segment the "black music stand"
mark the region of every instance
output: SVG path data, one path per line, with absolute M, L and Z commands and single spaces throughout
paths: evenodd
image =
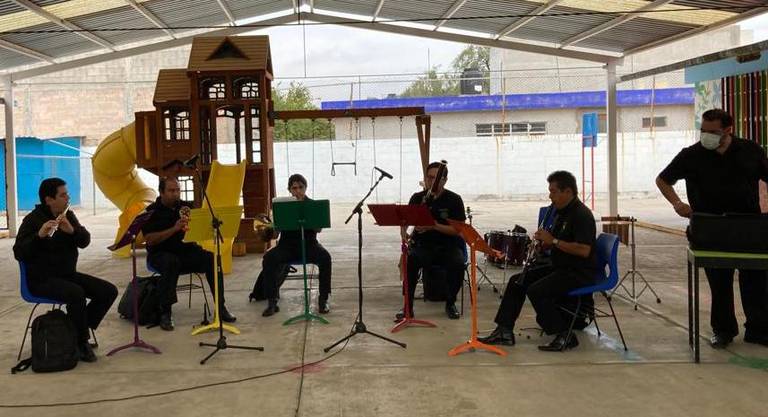
M 140 232 L 142 227 L 149 219 L 154 211 L 150 211 L 139 214 L 128 227 L 126 231 L 118 242 L 108 247 L 109 251 L 115 251 L 129 244 L 131 247 L 132 271 L 131 287 L 133 292 L 132 297 L 132 304 L 134 331 L 134 340 L 130 343 L 113 349 L 105 356 L 110 356 L 128 348 L 134 347 L 151 351 L 159 355 L 161 352 L 158 348 L 143 341 L 139 336 L 139 326 L 138 322 L 139 318 L 137 277 L 136 258 L 135 248 L 136 238 Z
M 601 220 L 617 226 L 629 223 L 630 227 L 630 231 L 629 242 L 623 242 L 629 245 L 631 252 L 631 266 L 611 292 L 608 297 L 612 297 L 619 288 L 623 289 L 627 297 L 633 304 L 636 311 L 638 308 L 638 300 L 647 289 L 654 295 L 657 303 L 661 303 L 661 299 L 651 285 L 637 268 L 636 263 L 636 249 L 635 228 L 636 218 L 632 217 L 625 217 L 617 216 L 615 217 L 602 217 Z M 636 276 L 642 281 L 642 288 L 637 292 Z M 631 290 L 625 286 L 625 281 L 628 277 L 631 282 Z M 619 232 L 617 235 L 622 236 Z

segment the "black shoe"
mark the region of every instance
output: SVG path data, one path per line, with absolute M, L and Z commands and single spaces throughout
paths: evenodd
M 262 315 L 263 317 L 267 317 L 271 316 L 280 311 L 279 307 L 277 303 L 277 300 L 271 299 L 273 300 L 268 300 L 268 304 L 267 308 L 263 311 Z
M 715 349 L 725 349 L 733 340 L 734 337 L 720 334 L 714 334 L 710 339 L 710 346 Z M 746 336 L 745 339 L 746 342 Z
M 744 342 L 747 343 L 757 344 L 761 345 L 766 346 L 768 347 L 768 335 L 754 335 L 747 332 L 744 337 Z
M 320 314 L 326 314 L 330 312 L 330 308 L 328 299 L 328 295 L 323 296 L 321 295 L 318 300 L 318 310 Z
M 445 310 L 446 314 L 449 319 L 455 320 L 460 318 L 460 314 L 455 304 L 456 303 L 446 303 Z
M 562 333 L 557 335 L 553 341 L 546 345 L 537 346 L 539 350 L 549 352 L 563 351 L 572 349 L 578 346 L 579 344 L 578 340 L 575 334 L 571 334 L 569 338 L 566 333 Z
M 232 323 L 236 321 L 236 317 L 231 314 L 227 309 L 226 306 L 222 305 L 221 310 L 220 318 L 223 322 Z
M 478 340 L 482 343 L 490 345 L 502 345 L 511 346 L 515 345 L 515 337 L 512 329 L 501 327 L 503 326 L 497 326 L 492 333 L 485 337 L 479 337 Z
M 160 326 L 162 330 L 169 331 L 173 331 L 174 329 L 174 321 L 173 321 L 171 313 L 164 313 L 160 316 L 160 320 L 159 325 Z
M 402 309 L 398 311 L 395 316 L 395 322 L 398 322 L 404 319 L 405 317 L 405 311 L 406 310 Z M 413 310 L 411 307 L 410 313 L 410 317 L 412 318 L 416 317 L 415 316 L 413 312 Z
M 79 360 L 85 362 L 90 362 L 88 363 L 96 362 L 97 358 L 90 344 L 86 341 L 81 343 L 78 347 L 79 356 Z

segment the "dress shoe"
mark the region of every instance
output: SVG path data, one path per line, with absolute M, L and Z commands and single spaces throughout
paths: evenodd
M 262 315 L 263 317 L 267 317 L 271 316 L 280 311 L 278 304 L 276 299 L 270 299 L 272 300 L 268 300 L 268 304 L 267 308 L 263 311 Z
M 86 341 L 79 344 L 78 348 L 79 356 L 79 360 L 85 362 L 90 362 L 88 363 L 96 362 L 97 358 L 90 344 Z
M 174 322 L 171 314 L 169 313 L 164 313 L 160 316 L 160 320 L 159 324 L 162 330 L 169 331 L 173 331 L 174 329 Z
M 553 341 L 546 345 L 538 346 L 538 349 L 542 351 L 552 352 L 569 350 L 577 347 L 579 343 L 577 338 L 575 334 L 571 334 L 569 338 L 568 333 L 562 333 L 557 335 Z
M 766 346 L 768 347 L 768 335 L 763 335 L 757 334 L 757 335 L 746 332 L 744 338 L 744 342 L 747 343 L 757 344 L 761 345 Z
M 455 320 L 460 318 L 460 314 L 455 304 L 456 303 L 446 303 L 445 310 L 446 314 L 449 319 Z
M 322 294 L 318 299 L 318 310 L 320 314 L 326 314 L 330 312 L 330 307 L 328 299 L 328 295 L 323 296 Z
M 406 310 L 402 309 L 398 311 L 395 316 L 395 322 L 398 322 L 404 319 L 405 317 L 405 311 Z M 413 310 L 411 307 L 410 313 L 410 317 L 412 318 L 416 317 L 415 316 L 413 312 Z
M 221 310 L 220 318 L 223 322 L 232 323 L 236 321 L 236 317 L 231 314 L 227 309 L 226 306 L 222 305 Z
M 514 333 L 512 329 L 503 327 L 501 326 L 497 326 L 492 333 L 485 337 L 479 337 L 478 340 L 482 343 L 490 345 L 502 345 L 511 346 L 515 345 L 515 338 Z
M 715 349 L 724 349 L 733 341 L 733 337 L 725 335 L 719 334 L 714 334 L 710 339 L 710 346 Z

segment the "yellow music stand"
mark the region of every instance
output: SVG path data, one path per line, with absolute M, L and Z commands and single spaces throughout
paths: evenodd
M 186 233 L 184 240 L 188 242 L 194 242 L 198 243 L 208 241 L 216 242 L 216 231 L 213 225 L 213 220 L 208 207 L 191 210 L 190 216 L 189 229 Z M 213 320 L 210 324 L 198 327 L 193 330 L 191 334 L 196 335 L 209 331 L 219 329 L 220 327 L 234 334 L 240 334 L 239 329 L 232 325 L 221 322 L 219 313 L 220 307 L 220 293 L 218 272 L 219 268 L 217 252 L 214 252 L 213 261 L 213 269 L 215 276 L 214 283 L 214 315 Z M 220 228 L 221 235 L 223 239 L 234 238 L 238 232 L 241 216 L 243 209 L 241 206 L 230 206 L 228 207 L 217 207 L 213 209 L 216 216 L 221 223 Z

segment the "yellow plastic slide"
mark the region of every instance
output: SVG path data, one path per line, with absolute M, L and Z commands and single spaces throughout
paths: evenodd
M 242 161 L 238 164 L 232 165 L 228 165 L 222 164 L 217 161 L 213 161 L 209 178 L 206 188 L 206 193 L 214 210 L 218 207 L 225 207 L 238 206 L 242 205 L 240 198 L 246 171 L 246 161 Z M 222 269 L 225 274 L 229 274 L 232 269 L 232 249 L 234 238 L 226 238 L 221 246 L 222 264 Z M 215 241 L 205 241 L 202 246 L 207 250 L 215 253 Z M 207 209 L 207 202 L 203 201 L 202 208 Z
M 115 239 L 116 243 L 136 216 L 156 199 L 156 193 L 153 188 L 147 186 L 139 176 L 136 165 L 135 130 L 134 122 L 109 135 L 99 144 L 92 159 L 92 164 L 94 180 L 104 195 L 122 212 L 119 218 L 119 227 Z M 126 257 L 130 255 L 130 247 L 125 247 L 115 252 L 116 256 Z

